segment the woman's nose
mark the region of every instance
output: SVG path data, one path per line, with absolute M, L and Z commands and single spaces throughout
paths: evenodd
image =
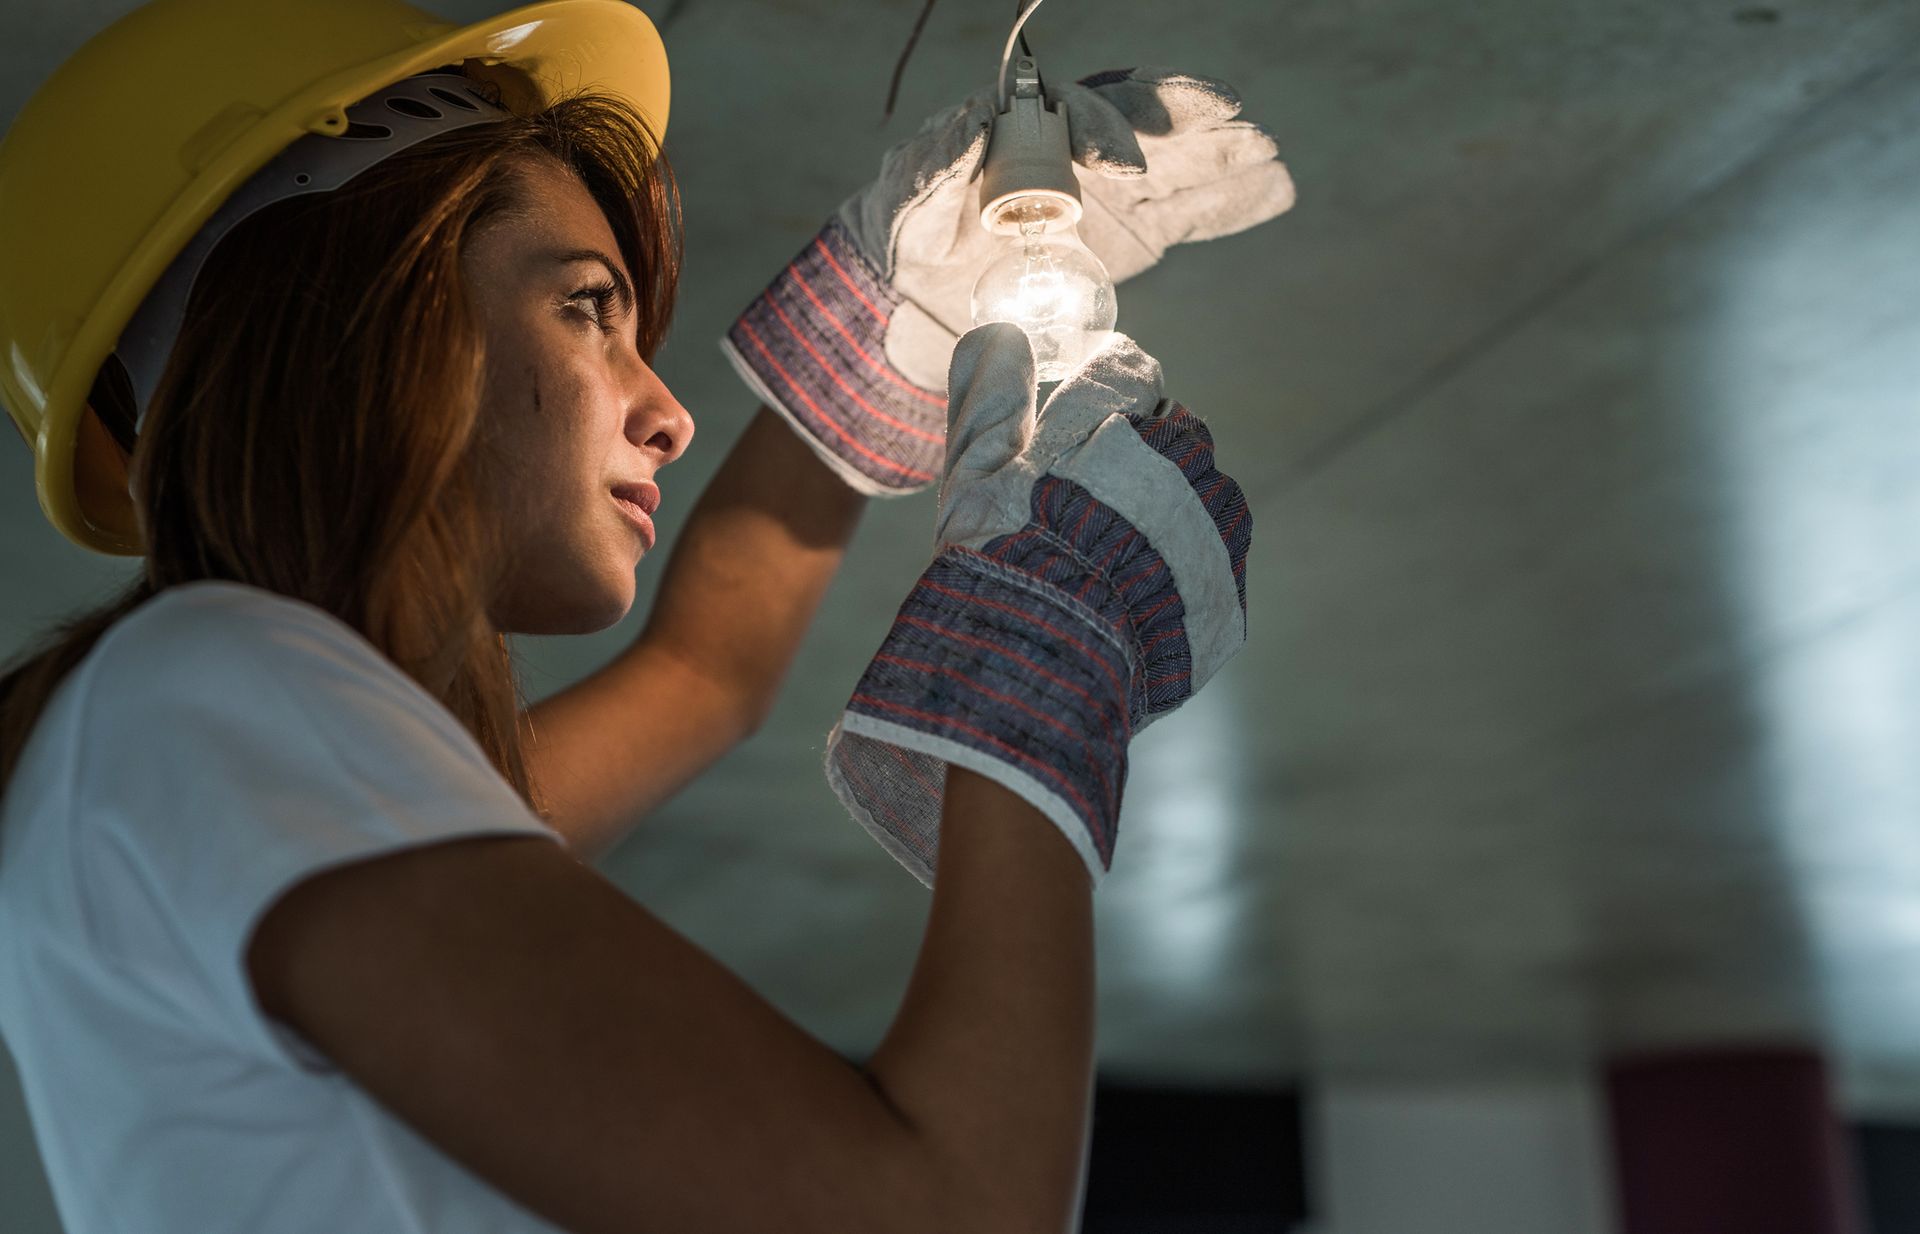
M 672 462 L 684 453 L 694 434 L 693 418 L 650 369 L 648 387 L 641 392 L 636 409 L 629 418 L 628 438 L 644 449 L 657 451 L 661 454 L 660 467 Z

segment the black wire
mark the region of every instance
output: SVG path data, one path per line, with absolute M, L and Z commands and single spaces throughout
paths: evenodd
M 908 40 L 895 66 L 883 115 L 883 124 L 891 117 L 905 66 L 926 24 L 936 0 L 927 0 L 918 17 Z
M 883 124 L 891 118 L 906 65 L 928 20 L 936 0 L 926 0 L 894 69 L 883 114 Z M 1017 42 L 1022 54 L 1029 58 L 1034 58 L 1023 25 L 1017 37 Z M 1016 0 L 1016 21 L 1030 4 L 1036 4 L 1039 0 Z M 674 0 L 667 16 L 673 17 L 686 0 Z M 1044 95 L 1045 81 L 1036 68 L 1036 76 Z
M 1043 96 L 1046 89 L 1044 76 L 1039 69 L 1037 60 L 1027 42 L 1025 26 L 1018 36 L 1018 43 L 1022 54 L 1030 59 L 1035 59 L 1035 75 Z
M 1038 68 L 1037 61 L 1027 40 L 1026 26 L 1022 25 L 1017 36 L 1017 43 L 1021 54 L 1030 59 L 1036 59 L 1035 76 L 1043 97 L 1046 89 L 1044 77 Z M 1016 21 L 1031 7 L 1036 7 L 1041 0 L 1016 0 Z M 1004 88 L 1004 81 L 996 85 Z
M 656 25 L 662 32 L 680 16 L 688 0 L 672 0 Z

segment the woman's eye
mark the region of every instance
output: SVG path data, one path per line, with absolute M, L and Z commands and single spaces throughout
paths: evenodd
M 569 297 L 569 301 L 591 300 L 595 307 L 595 312 L 591 319 L 605 332 L 611 332 L 610 312 L 615 300 L 614 290 L 611 286 L 582 289 Z

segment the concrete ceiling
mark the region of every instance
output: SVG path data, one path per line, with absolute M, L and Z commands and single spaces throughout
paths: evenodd
M 1028 25 L 1033 51 L 1055 78 L 1146 61 L 1227 78 L 1278 139 L 1300 189 L 1292 214 L 1248 233 L 1184 249 L 1120 288 L 1120 326 L 1164 362 L 1169 392 L 1205 417 L 1254 510 L 1249 646 L 1193 704 L 1138 739 L 1114 869 L 1098 895 L 1102 1066 L 1170 1081 L 1557 1073 L 1607 1049 L 1788 1034 L 1830 1042 L 1850 1111 L 1920 1113 L 1920 408 L 1920 6 L 1888 0 L 1805 0 L 1772 8 L 1683 0 L 1049 2 Z M 597 637 L 523 642 L 532 698 L 599 666 L 636 633 L 681 516 L 756 406 L 715 347 L 731 319 L 923 117 L 990 80 L 1014 5 L 948 2 L 935 8 L 888 124 L 880 121 L 890 73 L 919 6 L 911 0 L 661 0 L 675 89 L 669 144 L 687 206 L 688 259 L 675 330 L 656 367 L 701 425 L 694 452 L 661 477 L 668 497 L 634 617 Z M 929 550 L 933 504 L 926 494 L 869 511 L 778 708 L 761 732 L 639 828 L 600 868 L 827 1042 L 855 1057 L 877 1044 L 904 995 L 930 896 L 843 814 L 819 772 L 824 736 Z M 128 564 L 71 549 L 39 516 L 25 450 L 0 450 L 0 653 L 114 584 Z M 0 115 L 9 118 L 55 63 L 131 4 L 29 0 L 0 58 Z M 499 6 L 441 0 L 428 9 L 471 21 Z

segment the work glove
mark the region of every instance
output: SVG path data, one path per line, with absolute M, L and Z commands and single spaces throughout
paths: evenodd
M 1083 859 L 1096 889 L 1111 865 L 1131 736 L 1191 697 L 1245 642 L 1244 570 L 1252 523 L 1240 486 L 1214 466 L 1211 435 L 1196 415 L 1163 396 L 1160 365 L 1120 333 L 1057 386 L 1036 419 L 1036 366 L 1027 336 L 1010 323 L 989 323 L 967 333 L 953 352 L 948 446 L 940 485 L 934 558 L 910 593 L 827 741 L 826 774 L 832 789 L 858 822 L 924 885 L 933 886 L 947 763 L 962 766 L 998 781 L 1030 802 L 1063 831 Z
M 886 152 L 878 178 L 846 200 L 818 234 L 734 323 L 720 345 L 745 382 L 857 491 L 874 496 L 901 495 L 930 486 L 939 472 L 944 444 L 948 366 L 957 337 L 971 327 L 971 286 L 1004 240 L 980 227 L 978 179 L 998 101 L 991 85 L 929 119 L 916 135 Z M 1294 186 L 1269 131 L 1237 117 L 1242 102 L 1226 82 L 1168 69 L 1140 68 L 1102 72 L 1046 91 L 1067 117 L 1069 144 L 1085 208 L 1078 234 L 1117 283 L 1151 266 L 1174 244 L 1233 234 L 1287 211 L 1294 202 Z

